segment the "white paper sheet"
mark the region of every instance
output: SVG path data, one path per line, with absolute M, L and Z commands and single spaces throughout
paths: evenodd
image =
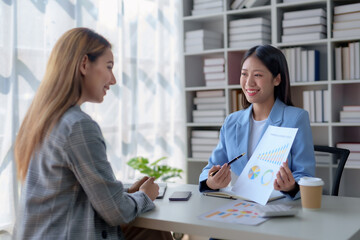
M 264 205 L 267 203 L 270 195 L 274 189 L 273 184 L 276 178 L 276 174 L 279 170 L 283 162 L 285 162 L 288 156 L 295 137 L 298 130 L 297 128 L 289 128 L 269 126 L 261 139 L 254 152 L 232 189 L 236 194 L 245 198 Z

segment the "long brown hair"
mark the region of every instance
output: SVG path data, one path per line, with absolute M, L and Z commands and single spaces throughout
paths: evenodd
M 102 36 L 87 28 L 75 28 L 64 33 L 55 45 L 50 55 L 44 77 L 24 118 L 16 138 L 14 151 L 17 168 L 17 175 L 20 180 L 24 181 L 26 176 L 29 163 L 35 151 L 40 145 L 67 109 L 76 104 L 81 95 L 81 84 L 82 76 L 80 72 L 80 64 L 85 55 L 93 62 L 104 53 L 107 48 L 111 48 L 111 44 Z
M 291 99 L 290 84 L 288 67 L 286 59 L 282 51 L 270 45 L 259 45 L 254 47 L 253 47 L 246 52 L 244 56 L 242 61 L 241 68 L 246 59 L 253 55 L 257 57 L 267 68 L 272 74 L 272 76 L 275 78 L 279 73 L 281 77 L 281 81 L 279 85 L 275 86 L 274 93 L 274 99 L 278 98 L 287 105 L 294 106 Z M 241 94 L 243 108 L 246 108 L 250 106 L 250 103 L 246 100 L 245 94 Z

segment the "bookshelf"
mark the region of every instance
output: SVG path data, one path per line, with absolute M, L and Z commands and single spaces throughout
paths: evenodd
M 222 122 L 204 123 L 194 123 L 192 113 L 196 109 L 193 101 L 198 91 L 220 90 L 224 91 L 225 100 L 224 107 L 226 116 L 233 111 L 232 92 L 241 89 L 239 84 L 240 68 L 240 62 L 243 55 L 249 47 L 237 48 L 230 48 L 229 26 L 231 21 L 235 20 L 253 18 L 268 18 L 271 23 L 271 44 L 281 49 L 301 47 L 306 50 L 317 50 L 319 54 L 319 80 L 309 82 L 291 82 L 292 99 L 295 106 L 303 108 L 303 91 L 327 90 L 328 94 L 324 99 L 328 104 L 328 121 L 316 122 L 311 122 L 314 144 L 321 145 L 335 146 L 339 142 L 360 142 L 360 123 L 348 123 L 340 122 L 340 112 L 344 105 L 360 105 L 360 79 L 348 79 L 336 80 L 335 49 L 353 42 L 360 41 L 360 35 L 349 37 L 333 37 L 333 31 L 334 7 L 341 5 L 357 3 L 359 1 L 321 0 L 303 0 L 299 1 L 291 0 L 269 0 L 262 6 L 232 10 L 231 6 L 232 0 L 222 0 L 223 11 L 192 16 L 192 8 L 195 0 L 183 0 L 183 18 L 182 20 L 184 39 L 187 32 L 202 29 L 222 33 L 222 48 L 208 49 L 183 53 L 187 120 L 186 128 L 187 136 L 187 179 L 188 183 L 197 184 L 199 175 L 202 169 L 206 165 L 208 158 L 196 158 L 192 156 L 191 134 L 193 130 L 220 130 Z M 283 33 L 282 22 L 284 13 L 293 11 L 317 9 L 322 8 L 326 13 L 326 32 L 325 37 L 321 39 L 292 42 L 281 42 Z M 226 84 L 218 86 L 206 86 L 203 70 L 204 62 L 208 58 L 225 58 L 224 68 Z M 360 181 L 360 167 L 345 167 L 339 194 L 349 196 L 360 197 L 360 188 L 354 184 Z M 326 193 L 330 192 L 330 183 L 336 169 L 336 163 L 317 163 L 316 174 L 324 179 L 327 184 L 324 188 Z

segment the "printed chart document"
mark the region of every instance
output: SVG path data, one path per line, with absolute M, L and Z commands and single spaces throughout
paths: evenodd
M 250 159 L 242 172 L 231 190 L 241 197 L 258 203 L 264 205 L 268 202 L 270 196 L 274 190 L 273 185 L 274 181 L 282 163 L 286 161 L 297 132 L 298 128 L 289 128 L 269 126 L 262 137 Z
M 222 222 L 242 224 L 249 225 L 257 225 L 268 220 L 270 218 L 264 218 L 260 217 L 258 212 L 255 208 L 258 204 L 245 201 L 241 200 L 231 201 L 231 203 L 227 204 L 216 209 L 205 213 L 197 217 L 200 219 L 206 220 Z

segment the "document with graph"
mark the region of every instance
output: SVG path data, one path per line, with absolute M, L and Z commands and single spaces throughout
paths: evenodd
M 269 126 L 262 137 L 250 159 L 234 185 L 232 191 L 246 199 L 265 205 L 268 201 L 270 196 L 274 189 L 273 186 L 274 181 L 282 163 L 286 161 L 297 132 L 298 128 L 289 128 Z

